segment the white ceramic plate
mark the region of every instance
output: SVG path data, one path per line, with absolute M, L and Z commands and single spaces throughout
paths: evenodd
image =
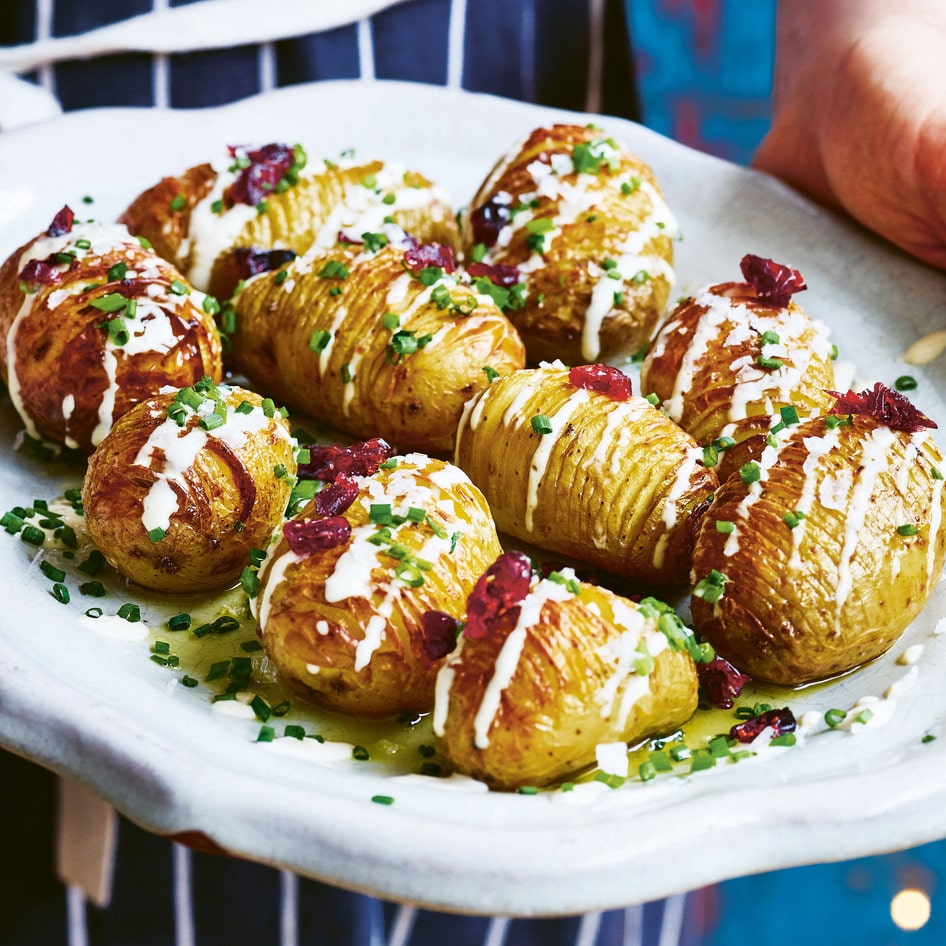
M 227 851 L 384 896 L 467 912 L 563 914 L 644 901 L 743 873 L 902 848 L 946 836 L 946 634 L 935 633 L 946 606 L 941 584 L 923 615 L 887 657 L 840 681 L 794 695 L 795 713 L 850 707 L 859 696 L 881 697 L 904 677 L 867 726 L 813 734 L 801 746 L 688 776 L 527 796 L 472 791 L 463 782 L 394 774 L 376 762 L 353 762 L 348 747 L 289 739 L 257 744 L 260 722 L 213 711 L 206 687 L 181 687 L 180 674 L 149 660 L 151 641 L 111 639 L 81 613 L 100 602 L 110 614 L 130 594 L 116 585 L 104 603 L 74 594 L 68 606 L 56 602 L 24 543 L 0 533 L 0 583 L 5 595 L 0 627 L 0 739 L 9 748 L 94 787 L 134 821 L 169 836 L 197 832 Z M 0 259 L 44 228 L 65 201 L 102 219 L 113 219 L 133 196 L 165 174 L 203 160 L 227 143 L 304 142 L 311 155 L 333 155 L 348 147 L 412 165 L 446 186 L 458 206 L 467 201 L 496 158 L 535 126 L 553 120 L 589 119 L 497 99 L 408 84 L 343 82 L 293 88 L 225 108 L 193 112 L 89 111 L 0 137 Z M 803 300 L 810 313 L 832 326 L 834 339 L 864 380 L 892 381 L 907 370 L 894 359 L 919 336 L 944 326 L 945 277 L 910 261 L 761 176 L 701 155 L 628 123 L 603 117 L 597 122 L 652 164 L 683 229 L 677 257 L 681 292 L 738 276 L 738 260 L 748 251 L 801 268 L 810 288 Z M 8 404 L 0 405 L 1 508 L 53 497 L 81 476 L 77 468 L 44 467 L 10 447 L 19 425 Z M 946 421 L 944 364 L 909 370 L 920 380 L 915 400 L 931 417 Z M 206 652 L 181 644 L 182 661 L 202 679 L 219 641 Z M 157 627 L 175 608 L 143 600 L 144 620 Z M 922 644 L 922 658 L 912 669 L 896 661 L 907 645 Z M 395 799 L 389 806 L 371 802 L 379 793 Z

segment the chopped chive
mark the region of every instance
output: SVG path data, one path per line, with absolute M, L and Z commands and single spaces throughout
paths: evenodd
M 759 355 L 756 360 L 757 365 L 762 368 L 768 370 L 776 370 L 781 368 L 784 364 L 783 359 Z
M 176 632 L 190 629 L 191 622 L 190 615 L 186 613 L 180 613 L 168 619 L 167 624 L 168 629 Z
M 543 435 L 551 433 L 553 429 L 549 418 L 543 414 L 536 414 L 531 419 L 531 425 L 533 430 L 536 434 Z
M 170 282 L 169 290 L 172 294 L 179 295 L 187 295 L 191 292 L 189 288 L 183 281 L 175 279 Z
M 260 727 L 256 742 L 273 742 L 275 738 L 275 731 L 273 727 L 266 725 Z
M 84 612 L 86 616 L 93 619 L 97 619 L 102 617 L 104 613 L 103 609 L 99 607 L 91 607 Z
M 40 565 L 40 569 L 45 576 L 54 582 L 63 582 L 67 574 L 63 570 L 55 566 L 49 561 L 43 560 Z
M 715 521 L 716 531 L 723 534 L 731 534 L 734 530 L 735 527 L 733 522 L 721 520 Z
M 911 536 L 916 536 L 919 532 L 919 527 L 914 524 L 902 524 L 897 527 L 897 531 L 898 535 L 906 537 Z
M 352 756 L 355 760 L 362 761 L 367 761 L 370 757 L 368 750 L 364 746 L 358 745 L 354 745 L 352 752 Z
M 378 804 L 388 806 L 392 805 L 394 802 L 394 797 L 387 795 L 377 794 L 371 797 L 371 802 Z
M 138 622 L 141 618 L 139 605 L 129 602 L 125 602 L 118 610 L 117 615 L 130 623 Z
M 103 584 L 97 580 L 95 581 L 85 582 L 80 584 L 79 589 L 80 593 L 85 596 L 102 597 L 106 595 L 106 590 Z
M 740 468 L 740 478 L 744 484 L 749 485 L 761 479 L 761 469 L 758 463 L 754 461 L 749 461 Z
M 250 703 L 250 706 L 259 720 L 264 723 L 269 719 L 272 714 L 271 710 L 267 703 L 256 693 Z
M 64 604 L 68 604 L 70 600 L 70 595 L 67 587 L 61 583 L 55 583 L 52 588 L 51 593 L 56 600 Z
M 188 675 L 185 675 L 180 678 L 180 683 L 184 686 L 189 688 L 193 688 L 198 686 L 199 681 L 195 678 Z
M 771 746 L 792 746 L 796 745 L 797 740 L 794 733 L 784 733 L 772 738 L 769 744 Z
M 847 712 L 843 710 L 835 708 L 832 708 L 825 712 L 824 717 L 825 723 L 831 728 L 835 728 L 847 718 Z
M 521 786 L 517 789 L 517 793 L 521 795 L 537 795 L 539 791 L 538 787 L 530 785 L 524 785 L 526 786 Z
M 166 535 L 166 530 L 160 527 L 156 527 L 148 531 L 148 537 L 152 543 L 156 543 L 162 540 Z
M 908 375 L 904 375 L 897 378 L 894 383 L 897 390 L 900 391 L 915 390 L 918 386 L 918 381 L 913 377 Z
M 178 212 L 184 209 L 187 205 L 187 201 L 185 195 L 178 193 L 170 202 L 169 207 L 171 211 Z
M 264 649 L 262 643 L 256 639 L 251 639 L 241 642 L 241 647 L 242 651 L 249 653 L 254 653 L 262 651 Z
M 34 526 L 26 524 L 20 534 L 21 540 L 26 543 L 37 547 L 43 545 L 46 537 L 45 533 L 40 529 Z
M 794 513 L 790 511 L 786 512 L 783 517 L 784 523 L 791 529 L 796 528 L 803 519 L 807 518 L 805 513 L 797 509 Z

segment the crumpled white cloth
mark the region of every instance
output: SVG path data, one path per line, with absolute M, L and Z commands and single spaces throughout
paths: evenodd
M 56 117 L 62 110 L 56 98 L 42 87 L 0 70 L 0 132 Z
M 404 0 L 266 0 L 263 16 L 259 0 L 203 0 L 180 7 L 157 5 L 152 11 L 76 35 L 47 38 L 28 44 L 0 48 L 0 70 L 23 73 L 49 63 L 127 51 L 159 53 L 181 52 L 261 43 L 319 32 L 357 22 Z

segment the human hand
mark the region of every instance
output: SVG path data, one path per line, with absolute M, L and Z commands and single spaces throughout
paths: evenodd
M 908 3 L 892 15 L 885 0 L 859 3 L 828 0 L 822 6 L 783 2 L 780 8 L 775 110 L 772 127 L 755 154 L 753 165 L 778 176 L 823 203 L 844 210 L 865 225 L 921 259 L 946 270 L 946 87 L 942 80 L 942 65 L 946 60 L 946 5 L 940 8 L 940 1 Z

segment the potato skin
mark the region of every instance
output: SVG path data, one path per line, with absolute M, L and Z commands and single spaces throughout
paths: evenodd
M 664 587 L 682 586 L 688 578 L 691 552 L 699 517 L 717 483 L 716 474 L 702 466 L 702 452 L 691 438 L 641 397 L 615 402 L 603 394 L 583 390 L 570 383 L 568 368 L 547 364 L 494 381 L 465 416 L 457 435 L 456 462 L 486 494 L 500 530 L 541 548 L 581 560 L 640 584 Z M 531 418 L 544 414 L 550 421 L 554 432 L 542 435 L 534 431 Z
M 227 200 L 227 191 L 238 176 L 230 169 L 234 158 L 227 156 L 211 164 L 198 165 L 175 177 L 166 178 L 137 197 L 120 218 L 132 232 L 147 237 L 158 251 L 176 263 L 194 284 L 221 299 L 229 298 L 242 277 L 231 251 L 238 246 L 261 250 L 286 248 L 301 254 L 313 247 L 334 245 L 339 231 L 351 229 L 355 239 L 365 230 L 376 231 L 387 216 L 423 242 L 435 241 L 457 247 L 459 238 L 455 217 L 443 192 L 418 172 L 407 170 L 397 163 L 378 160 L 358 161 L 312 161 L 301 171 L 298 183 L 279 193 L 267 195 L 264 210 Z M 170 205 L 177 195 L 184 196 L 184 206 L 175 211 Z M 214 212 L 210 207 L 220 201 L 223 209 Z
M 271 273 L 251 279 L 236 298 L 237 330 L 231 338 L 234 365 L 284 402 L 358 438 L 382 437 L 400 449 L 449 455 L 465 404 L 489 385 L 485 366 L 502 376 L 523 367 L 526 353 L 515 330 L 493 301 L 448 274 L 437 286 L 425 286 L 405 268 L 404 251 L 390 244 L 374 253 L 358 245 L 309 254 L 287 265 L 282 283 Z M 390 349 L 395 331 L 412 332 L 415 339 L 429 337 L 429 343 L 412 354 L 400 355 Z M 327 264 L 343 265 L 349 274 L 341 279 L 321 276 Z M 316 332 L 324 334 L 322 351 L 314 350 L 311 342 Z M 446 291 L 449 305 L 437 304 L 435 292 Z M 384 326 L 384 318 L 397 317 L 397 330 Z
M 723 656 L 751 677 L 790 687 L 840 674 L 886 652 L 921 610 L 937 580 L 946 556 L 943 483 L 932 471 L 942 468 L 942 456 L 926 432 L 911 435 L 891 429 L 868 416 L 854 414 L 851 425 L 828 429 L 818 417 L 780 434 L 780 447 L 766 447 L 761 436 L 752 440 L 762 478 L 748 486 L 736 475 L 721 486 L 702 523 L 693 556 L 693 582 L 698 582 L 715 569 L 726 576 L 722 597 L 712 604 L 694 595 L 691 605 L 695 626 Z M 806 516 L 793 529 L 785 522 L 785 514 L 800 511 Z M 717 532 L 717 520 L 735 523 L 731 535 Z M 901 525 L 916 525 L 918 535 L 899 535 Z
M 476 580 L 501 551 L 485 498 L 455 466 L 418 454 L 399 457 L 395 469 L 381 469 L 371 477 L 358 477 L 359 495 L 343 515 L 352 526 L 352 535 L 344 544 L 304 556 L 293 553 L 282 536 L 260 569 L 259 593 L 254 602 L 262 641 L 275 667 L 310 699 L 324 708 L 358 716 L 381 717 L 408 711 L 425 711 L 432 707 L 436 674 L 444 659 L 429 657 L 423 646 L 422 614 L 432 609 L 459 616 Z M 411 587 L 395 575 L 400 560 L 384 553 L 387 546 L 368 542 L 381 528 L 369 519 L 371 503 L 390 503 L 394 512 L 403 512 L 410 506 L 424 509 L 447 536 L 440 539 L 427 523 L 407 523 L 391 529 L 395 541 L 432 564 L 421 585 Z M 317 517 L 313 502 L 298 514 L 300 519 Z M 454 533 L 462 533 L 453 552 L 449 551 Z
M 644 618 L 636 604 L 598 586 L 580 582 L 578 596 L 549 579 L 534 580 L 529 598 L 509 618 L 496 623 L 485 637 L 473 640 L 461 634 L 460 643 L 439 675 L 434 720 L 437 747 L 455 769 L 500 789 L 513 789 L 524 785 L 543 786 L 565 779 L 594 763 L 596 745 L 615 742 L 630 743 L 676 730 L 691 717 L 697 706 L 697 676 L 689 653 L 672 650 L 652 618 Z M 653 669 L 643 675 L 635 671 L 637 648 L 642 641 L 653 660 Z
M 219 381 L 222 372 L 220 339 L 211 314 L 203 308 L 204 295 L 189 288 L 177 270 L 131 236 L 124 227 L 85 223 L 58 237 L 42 234 L 13 254 L 0 270 L 0 364 L 14 405 L 32 435 L 89 453 L 100 443 L 113 423 L 136 404 L 167 387 L 181 388 L 207 375 Z M 54 278 L 27 294 L 21 289 L 19 275 L 30 260 L 45 260 L 55 253 L 75 253 L 75 266 L 56 265 Z M 127 309 L 110 313 L 95 306 L 114 294 L 135 300 L 137 310 L 134 318 L 122 318 Z M 102 324 L 119 317 L 129 332 L 128 342 L 117 344 Z M 109 272 L 118 263 L 126 266 L 126 278 L 109 280 Z M 76 245 L 77 240 L 91 245 L 84 249 Z
M 501 158 L 480 187 L 461 223 L 461 235 L 468 260 L 478 240 L 472 223 L 477 210 L 491 201 L 505 201 L 511 206 L 530 205 L 514 214 L 483 258 L 486 263 L 518 266 L 528 288 L 525 306 L 508 312 L 525 342 L 530 364 L 558 358 L 568 365 L 611 360 L 634 354 L 646 345 L 663 313 L 674 281 L 672 241 L 677 225 L 662 197 L 650 167 L 595 128 L 562 124 L 534 130 L 522 145 Z M 556 229 L 543 239 L 541 251 L 530 246 L 532 220 L 554 219 Z M 573 157 L 589 149 L 604 156 L 596 170 L 574 171 Z
M 259 395 L 246 389 L 221 385 L 216 389 L 229 407 L 226 424 L 205 434 L 194 411 L 181 428 L 166 413 L 176 396 L 169 392 L 142 403 L 120 419 L 89 460 L 82 493 L 86 521 L 93 541 L 108 561 L 129 579 L 147 588 L 170 593 L 186 593 L 211 590 L 233 584 L 248 563 L 250 549 L 266 547 L 287 506 L 296 469 L 295 446 L 286 420 L 278 413 L 268 418 Z M 158 541 L 152 541 L 148 531 L 167 515 L 166 534 Z M 247 414 L 235 410 L 245 401 L 253 407 Z M 287 476 L 277 477 L 274 467 L 285 466 Z M 181 452 L 189 458 L 182 469 Z M 160 495 L 169 488 L 165 502 Z
M 810 319 L 796 302 L 780 308 L 759 300 L 750 284 L 730 282 L 710 286 L 678 305 L 661 328 L 641 367 L 641 391 L 658 395 L 667 415 L 704 446 L 725 435 L 738 443 L 777 424 L 781 407 L 794 406 L 801 418 L 828 410 L 834 402 L 826 392 L 835 387 L 831 345 L 825 325 Z M 721 481 L 733 470 L 728 454 L 719 453 Z M 758 365 L 758 358 L 777 358 L 782 367 L 768 368 Z M 765 332 L 774 333 L 780 341 L 762 345 Z

